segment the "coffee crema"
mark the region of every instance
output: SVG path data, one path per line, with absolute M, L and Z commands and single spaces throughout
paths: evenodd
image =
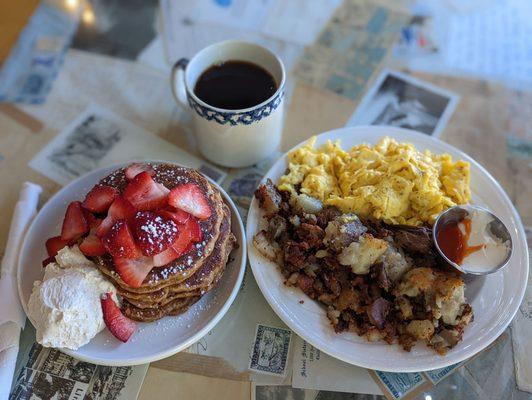
M 246 61 L 230 60 L 219 64 L 214 65 L 205 70 L 198 79 L 195 85 L 194 92 L 196 96 L 207 104 L 214 107 L 223 109 L 234 110 L 243 109 L 253 107 L 265 101 L 275 94 L 277 88 L 277 84 L 273 76 L 266 70 L 260 66 Z

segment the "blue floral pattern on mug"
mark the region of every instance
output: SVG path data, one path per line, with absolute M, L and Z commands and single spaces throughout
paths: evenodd
M 191 96 L 187 94 L 188 103 L 193 110 L 200 116 L 210 121 L 214 121 L 223 125 L 228 123 L 232 125 L 239 125 L 237 124 L 249 125 L 262 119 L 269 116 L 281 103 L 284 94 L 284 90 L 281 90 L 273 99 L 259 108 L 245 112 L 217 111 L 208 106 L 204 106 L 195 101 Z

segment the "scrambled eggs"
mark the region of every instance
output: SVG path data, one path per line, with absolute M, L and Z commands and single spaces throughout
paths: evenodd
M 400 143 L 388 137 L 382 138 L 376 146 L 362 144 L 354 147 L 349 151 L 343 151 L 339 142 L 333 143 L 329 141 L 320 148 L 313 147 L 317 138 L 313 137 L 303 146 L 288 153 L 288 173 L 282 176 L 278 186 L 280 190 L 303 193 L 321 200 L 324 204 L 337 206 L 344 212 L 353 212 L 361 216 L 374 218 L 390 224 L 402 224 L 418 226 L 427 223 L 432 224 L 439 213 L 454 205 L 467 203 L 470 199 L 470 164 L 461 160 L 454 162 L 449 154 L 436 155 L 429 152 L 421 153 L 412 144 Z

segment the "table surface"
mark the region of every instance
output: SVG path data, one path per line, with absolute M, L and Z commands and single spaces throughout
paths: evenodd
M 183 128 L 175 123 L 175 108 L 167 82 L 167 77 L 159 72 L 132 62 L 70 49 L 60 74 L 45 104 L 38 106 L 24 106 L 0 105 L 0 211 L 6 221 L 11 214 L 18 195 L 21 182 L 27 180 L 43 185 L 42 204 L 58 189 L 59 185 L 29 168 L 28 161 L 71 120 L 89 104 L 94 102 L 124 116 L 136 124 L 191 152 Z M 532 176 L 531 172 L 532 146 L 532 94 L 483 81 L 415 73 L 417 77 L 460 94 L 460 102 L 440 138 L 468 153 L 486 168 L 502 185 L 516 206 L 526 227 L 532 227 Z M 287 111 L 282 144 L 283 151 L 315 134 L 344 126 L 358 103 L 328 91 L 297 82 Z M 139 398 L 152 400 L 166 398 L 168 393 L 180 393 L 183 398 L 250 399 L 251 383 L 166 370 L 152 365 L 148 371 Z M 0 224 L 0 250 L 4 251 L 9 224 Z M 148 108 L 140 105 L 135 96 L 146 96 L 153 100 Z

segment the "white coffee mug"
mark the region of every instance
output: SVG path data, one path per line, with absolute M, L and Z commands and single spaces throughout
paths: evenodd
M 182 59 L 176 62 L 172 69 L 171 78 L 171 86 L 176 101 L 191 109 L 193 125 L 200 152 L 208 159 L 217 164 L 229 167 L 243 167 L 252 165 L 266 158 L 278 148 L 282 137 L 285 70 L 282 62 L 276 55 L 264 47 L 248 42 L 230 40 L 214 44 L 203 49 L 190 60 Z M 230 60 L 251 62 L 263 68 L 273 76 L 277 85 L 277 90 L 271 97 L 261 103 L 249 108 L 236 110 L 221 109 L 207 104 L 195 95 L 194 90 L 197 81 L 203 72 L 212 66 Z

